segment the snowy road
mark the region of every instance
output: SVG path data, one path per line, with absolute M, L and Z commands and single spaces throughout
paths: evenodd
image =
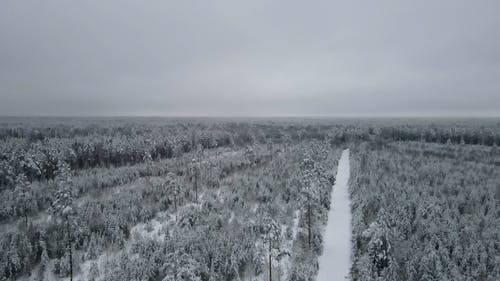
M 349 155 L 349 150 L 347 149 L 342 152 L 338 167 L 335 186 L 334 184 L 331 199 L 331 208 L 328 215 L 328 220 L 324 237 L 324 245 L 323 253 L 319 260 L 319 271 L 317 281 L 328 281 L 347 280 L 351 264 L 351 224 L 350 201 L 348 190 L 348 182 L 350 174 Z

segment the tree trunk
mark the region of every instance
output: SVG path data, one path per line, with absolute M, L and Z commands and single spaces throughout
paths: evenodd
M 70 250 L 70 257 L 69 255 L 70 259 L 70 281 L 74 280 L 73 279 L 73 268 L 72 253 L 72 245 L 70 240 L 70 247 L 69 252 Z
M 195 202 L 198 203 L 198 177 L 199 176 L 195 175 Z
M 309 202 L 308 207 L 308 246 L 310 250 L 311 248 L 311 236 L 312 232 L 311 225 L 311 207 Z
M 272 259 L 271 254 L 271 240 L 269 237 L 269 281 L 272 281 L 272 262 L 271 257 Z
M 213 270 L 213 257 L 211 257 L 210 260 L 210 270 L 208 278 L 208 281 L 211 281 L 212 280 Z
M 72 252 L 72 248 L 71 233 L 69 224 L 69 220 L 67 220 L 67 224 L 68 242 L 69 247 L 70 271 L 70 281 L 73 281 L 73 269 Z
M 174 198 L 175 213 L 175 220 L 177 223 L 177 195 L 175 195 Z
M 177 281 L 178 267 L 178 260 L 176 255 L 175 262 L 175 269 L 174 276 L 174 280 Z

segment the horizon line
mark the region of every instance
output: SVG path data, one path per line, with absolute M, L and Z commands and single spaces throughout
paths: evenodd
M 124 115 L 118 114 L 116 115 L 0 115 L 0 118 L 171 118 L 175 119 L 190 118 L 199 119 L 203 118 L 210 119 L 215 119 L 219 118 L 226 119 L 232 118 L 237 119 L 266 119 L 275 118 L 279 119 L 284 118 L 303 118 L 308 119 L 312 118 L 317 119 L 333 119 L 337 118 L 342 119 L 360 119 L 379 118 L 383 119 L 390 118 L 399 118 L 418 119 L 423 118 L 446 119 L 457 119 L 461 118 L 468 119 L 493 119 L 500 118 L 500 114 L 496 115 L 436 115 L 430 114 L 414 115 L 410 114 L 406 115 L 402 114 L 387 115 L 367 114 L 346 114 L 324 115 L 313 115 L 311 114 L 307 115 L 303 114 L 293 115 L 186 115 L 182 114 L 176 115 L 157 115 L 153 114 L 149 115 L 136 114 Z

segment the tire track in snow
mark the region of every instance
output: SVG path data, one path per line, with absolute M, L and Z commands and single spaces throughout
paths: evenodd
M 338 166 L 336 181 L 331 194 L 331 207 L 328 214 L 328 220 L 323 241 L 323 253 L 319 260 L 319 270 L 316 281 L 331 281 L 344 280 L 348 279 L 351 265 L 351 211 L 350 207 L 351 203 L 348 191 L 348 183 L 350 175 L 349 154 L 349 149 L 345 149 L 342 153 Z

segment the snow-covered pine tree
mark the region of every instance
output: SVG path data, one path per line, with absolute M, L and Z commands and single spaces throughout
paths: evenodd
M 63 161 L 59 161 L 58 166 L 57 175 L 55 179 L 56 185 L 57 187 L 53 202 L 50 209 L 50 213 L 54 216 L 57 222 L 63 225 L 66 229 L 67 249 L 67 256 L 69 267 L 68 272 L 70 276 L 70 280 L 72 281 L 73 274 L 72 239 L 75 222 L 74 195 L 69 166 Z M 65 265 L 66 261 L 61 261 L 60 266 L 60 270 L 66 268 L 61 268 L 61 265 Z M 66 254 L 63 258 L 65 258 Z
M 16 202 L 16 206 L 20 215 L 24 217 L 25 221 L 25 226 L 28 227 L 28 214 L 34 201 L 30 187 L 30 183 L 24 173 L 20 173 L 16 178 L 15 183 L 15 190 L 14 190 Z
M 201 162 L 202 156 L 201 151 L 197 151 L 196 156 L 196 157 L 192 159 L 190 167 L 189 167 L 192 178 L 194 180 L 195 198 L 195 202 L 198 202 L 198 188 L 201 171 Z
M 266 216 L 268 217 L 264 218 L 262 228 L 263 226 L 263 240 L 268 243 L 268 263 L 269 267 L 268 269 L 269 277 L 269 281 L 272 281 L 272 257 L 278 255 L 280 245 L 281 233 L 281 229 L 279 225 L 271 216 Z
M 169 172 L 166 177 L 165 188 L 167 188 L 169 194 L 174 197 L 173 200 L 174 204 L 174 208 L 176 221 L 177 221 L 177 210 L 181 193 L 182 190 L 177 178 L 172 172 Z
M 94 281 L 98 278 L 100 274 L 99 269 L 97 262 L 93 261 L 92 261 L 90 265 L 88 279 L 89 277 L 89 281 Z
M 245 149 L 244 156 L 245 154 L 245 158 L 251 166 L 253 166 L 257 163 L 257 159 L 256 154 L 253 147 L 249 146 Z
M 40 276 L 42 276 L 42 278 L 45 274 L 45 272 L 49 271 L 49 266 L 50 260 L 48 255 L 47 246 L 45 240 L 45 234 L 43 233 L 41 233 L 40 241 L 39 241 L 42 252 L 40 262 Z
M 58 265 L 57 270 L 58 268 L 59 277 L 62 278 L 66 277 L 70 274 L 70 280 L 72 280 L 72 260 L 71 251 L 67 251 L 58 261 Z
M 85 258 L 88 259 L 96 259 L 97 257 L 97 244 L 96 235 L 95 233 L 91 233 L 89 242 L 87 246 L 87 250 L 85 254 Z
M 302 203 L 306 205 L 307 211 L 308 238 L 308 245 L 309 249 L 311 248 L 312 230 L 312 209 L 314 204 L 318 202 L 319 196 L 316 171 L 315 170 L 315 162 L 308 152 L 306 153 L 300 163 L 300 166 L 302 175 L 300 180 L 301 182 L 301 188 L 300 192 Z
M 146 164 L 146 168 L 149 175 L 153 175 L 153 160 L 150 152 L 148 151 L 144 151 L 142 159 L 142 161 Z
M 368 240 L 367 248 L 368 254 L 372 268 L 372 272 L 376 274 L 377 277 L 380 277 L 383 270 L 387 268 L 390 264 L 392 248 L 391 249 L 389 229 L 386 224 L 379 222 L 372 222 L 369 226 L 362 234 L 363 238 Z
M 184 251 L 182 248 L 183 243 L 185 243 L 181 237 L 181 233 L 175 230 L 174 230 L 171 237 L 166 238 L 170 241 L 167 245 L 167 253 L 165 257 L 166 261 L 160 271 L 165 274 L 162 280 L 165 281 L 200 281 L 201 279 L 199 271 L 200 271 L 201 266 L 197 260 L 193 258 L 193 256 L 186 253 Z

